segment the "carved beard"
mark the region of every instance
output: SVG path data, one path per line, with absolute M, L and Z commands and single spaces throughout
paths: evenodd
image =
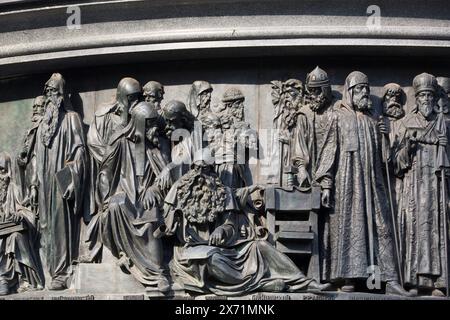
M 158 127 L 152 127 L 148 129 L 146 133 L 146 137 L 150 143 L 151 145 L 151 146 L 159 148 L 160 146 L 159 140 Z
M 294 105 L 292 102 L 288 101 L 287 100 L 283 109 L 283 114 L 282 116 L 283 122 L 287 128 L 293 128 L 296 124 L 298 112 L 297 104 Z
M 223 113 L 222 111 L 221 118 L 221 123 L 223 124 L 223 128 L 228 129 L 234 124 L 234 123 L 243 121 L 243 114 L 241 110 L 236 108 L 236 109 L 231 106 L 227 106 Z
M 59 119 L 59 111 L 62 100 L 62 97 L 53 98 L 52 96 L 47 99 L 46 110 L 44 116 L 42 120 L 42 126 L 41 137 L 43 144 L 48 148 L 56 131 L 58 125 Z
M 198 117 L 204 117 L 208 116 L 208 114 L 210 110 L 210 100 L 206 100 L 208 101 L 200 101 L 199 105 L 198 106 L 199 113 Z
M 384 102 L 383 104 L 383 108 L 386 115 L 393 118 L 398 119 L 404 116 L 405 112 L 402 108 L 401 104 L 395 101 L 391 101 L 393 102 Z
M 363 112 L 369 110 L 371 107 L 371 102 L 368 95 L 364 95 L 355 102 L 354 103 L 356 110 Z
M 10 182 L 10 178 L 8 174 L 4 175 L 0 175 L 0 204 L 2 204 L 3 205 L 6 201 L 8 190 L 8 189 Z
M 433 104 L 430 102 L 426 101 L 424 102 L 418 102 L 418 108 L 421 114 L 427 119 L 429 119 L 433 112 Z
M 35 112 L 33 112 L 31 121 L 33 122 L 31 123 L 36 123 L 40 121 L 41 121 L 42 117 L 43 117 L 42 113 L 41 113 L 37 111 Z
M 226 193 L 225 188 L 218 177 L 205 174 L 196 170 L 192 170 L 182 177 L 178 191 L 178 196 L 180 208 L 183 210 L 184 216 L 190 223 L 197 224 L 205 224 L 215 222 L 217 218 L 217 216 L 225 210 L 225 205 Z
M 239 122 L 244 120 L 244 113 L 242 109 L 240 108 L 233 108 L 231 112 L 233 119 Z
M 320 95 L 316 96 L 315 96 L 311 94 L 307 94 L 305 97 L 305 103 L 313 112 L 317 112 L 321 110 L 327 105 L 328 101 L 327 97 L 322 93 Z

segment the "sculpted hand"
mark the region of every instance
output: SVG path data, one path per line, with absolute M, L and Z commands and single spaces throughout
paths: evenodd
M 147 190 L 143 200 L 143 206 L 145 210 L 149 210 L 157 203 L 157 199 L 155 194 L 151 189 Z
M 214 231 L 210 236 L 209 241 L 209 245 L 217 246 L 221 245 L 224 241 L 225 233 L 223 229 L 224 228 L 219 227 L 214 230 Z
M 70 200 L 74 198 L 74 185 L 72 182 L 68 187 L 63 196 L 63 199 Z
M 21 222 L 23 220 L 23 216 L 19 213 L 15 212 L 17 213 L 13 213 L 12 216 L 12 218 L 13 222 L 17 224 Z
M 30 191 L 30 201 L 32 206 L 37 206 L 38 204 L 38 193 L 37 188 L 33 186 Z
M 268 232 L 268 231 L 265 227 L 259 226 L 258 225 L 255 229 L 256 234 L 259 239 L 264 238 Z
M 378 127 L 381 133 L 381 134 L 386 135 L 388 134 L 388 130 L 386 125 L 383 119 L 384 118 L 380 118 L 379 122 L 378 123 Z
M 304 166 L 300 166 L 298 169 L 299 171 L 297 175 L 298 180 L 300 188 L 301 187 L 309 187 L 311 184 L 309 175 L 305 167 Z
M 408 135 L 407 146 L 408 149 L 410 154 L 414 153 L 416 151 L 417 147 L 417 132 L 415 131 L 409 136 Z
M 438 138 L 438 144 L 441 146 L 445 146 L 443 147 L 447 146 L 448 140 L 446 136 L 447 135 L 439 135 Z
M 171 185 L 171 180 L 170 171 L 166 166 L 161 172 L 158 178 L 160 187 L 163 189 L 169 189 Z
M 331 207 L 330 203 L 331 191 L 330 189 L 323 189 L 322 191 L 321 202 L 323 207 L 329 208 Z

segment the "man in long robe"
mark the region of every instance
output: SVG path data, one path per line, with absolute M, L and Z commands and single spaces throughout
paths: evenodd
M 130 116 L 130 110 L 136 106 L 142 98 L 142 89 L 140 83 L 136 80 L 129 77 L 121 79 L 117 87 L 115 100 L 111 103 L 101 106 L 95 113 L 93 122 L 90 126 L 87 135 L 87 145 L 89 153 L 90 165 L 90 176 L 86 185 L 89 195 L 85 205 L 85 221 L 92 222 L 88 227 L 84 241 L 89 242 L 89 257 L 84 257 L 83 260 L 92 261 L 98 261 L 101 257 L 102 247 L 95 224 L 97 219 L 92 217 L 98 213 L 95 197 L 96 183 L 100 165 L 102 161 L 111 136 L 118 131 L 123 129 L 127 126 Z
M 156 132 L 158 128 L 158 113 L 151 104 L 141 102 L 133 109 L 130 122 L 125 128 L 112 136 L 99 171 L 98 182 L 98 198 L 103 211 L 99 215 L 99 230 L 102 242 L 111 252 L 113 256 L 119 259 L 118 263 L 120 267 L 130 273 L 145 286 L 152 288 L 156 287 L 162 292 L 167 292 L 170 288 L 163 262 L 162 241 L 153 237 L 153 231 L 160 217 L 160 210 L 165 194 L 171 183 L 170 176 L 160 176 L 162 171 L 168 164 L 159 147 L 159 140 Z
M 27 131 L 24 137 L 21 149 L 16 157 L 16 161 L 18 165 L 17 182 L 21 192 L 21 198 L 25 199 L 29 197 L 29 188 L 32 183 L 33 173 L 29 171 L 36 166 L 30 162 L 35 162 L 37 158 L 33 157 L 37 130 L 42 119 L 45 109 L 45 96 L 39 96 L 34 99 L 32 110 L 31 127 Z
M 79 239 L 79 224 L 84 188 L 83 183 L 85 179 L 85 163 L 86 151 L 81 120 L 78 114 L 65 108 L 64 89 L 65 82 L 61 74 L 54 73 L 45 85 L 46 103 L 46 111 L 37 131 L 35 150 L 36 165 L 35 173 L 37 177 L 32 180 L 37 183 L 31 186 L 31 203 L 38 203 L 40 215 L 41 241 L 45 265 L 52 279 L 49 288 L 53 290 L 59 290 L 67 288 L 69 278 L 72 272 L 72 265 L 77 259 Z
M 390 164 L 392 163 L 393 153 L 397 146 L 395 145 L 397 142 L 395 136 L 401 123 L 401 120 L 405 115 L 404 105 L 405 101 L 405 94 L 401 86 L 395 83 L 389 83 L 384 86 L 382 100 L 383 120 L 389 133 L 389 139 L 385 139 L 386 145 L 382 145 L 384 157 L 389 159 Z M 402 182 L 400 178 L 396 177 L 392 164 L 389 167 L 389 176 L 391 187 L 391 199 L 393 199 L 393 205 L 395 212 L 397 209 L 397 205 L 399 202 L 399 194 L 401 194 Z
M 329 219 L 332 196 L 331 195 L 334 181 L 334 156 L 337 150 L 337 119 L 335 114 L 332 109 L 332 96 L 330 82 L 327 73 L 317 66 L 312 72 L 307 75 L 305 87 L 305 103 L 301 110 L 297 122 L 296 133 L 294 140 L 293 153 L 291 159 L 293 165 L 298 168 L 298 184 L 308 186 L 316 185 L 321 187 L 322 197 L 322 207 L 319 216 L 319 221 L 320 255 L 322 280 L 326 280 L 329 272 Z
M 234 188 L 240 188 L 249 185 L 246 177 L 248 150 L 256 150 L 257 144 L 256 132 L 250 129 L 250 124 L 245 122 L 244 111 L 244 104 L 245 98 L 242 92 L 237 88 L 232 87 L 226 90 L 222 99 L 223 106 L 222 110 L 219 114 L 220 118 L 220 133 L 214 137 L 214 141 L 209 144 L 215 157 L 216 171 L 224 184 L 229 187 Z
M 303 84 L 300 80 L 294 79 L 290 79 L 284 82 L 278 81 L 272 81 L 272 102 L 274 105 L 274 114 L 273 123 L 272 142 L 270 154 L 270 163 L 271 167 L 268 171 L 268 181 L 272 184 L 277 184 L 281 186 L 287 186 L 293 183 L 293 175 L 289 168 L 292 164 L 292 157 L 296 143 L 295 138 L 297 135 L 297 121 L 307 121 L 303 114 L 300 114 L 300 109 L 302 105 L 303 93 Z
M 166 136 L 171 142 L 171 162 L 168 168 L 173 178 L 175 182 L 188 171 L 192 163 L 194 154 L 196 149 L 193 143 L 194 125 L 195 118 L 193 116 L 187 109 L 185 105 L 181 101 L 173 100 L 165 104 L 161 111 L 165 124 L 165 132 Z
M 378 265 L 380 280 L 386 283 L 386 293 L 404 295 L 409 295 L 398 283 L 398 274 L 393 236 L 393 223 L 389 207 L 389 201 L 386 190 L 383 171 L 383 164 L 381 156 L 381 124 L 372 117 L 370 105 L 370 91 L 368 77 L 359 71 L 354 71 L 347 76 L 343 90 L 343 98 L 337 109 L 338 123 L 338 143 L 339 147 L 336 160 L 337 171 L 335 181 L 336 192 L 334 213 L 330 217 L 330 250 L 331 254 L 329 279 L 334 283 L 345 282 L 341 289 L 345 292 L 353 292 L 358 280 L 366 281 Z
M 437 85 L 436 78 L 429 74 L 424 73 L 415 77 L 413 84 L 416 100 L 416 107 L 402 121 L 397 133 L 397 148 L 395 154 L 395 168 L 397 175 L 403 179 L 403 188 L 400 198 L 398 212 L 402 243 L 403 269 L 405 284 L 409 286 L 413 292 L 423 291 L 436 296 L 443 296 L 441 289 L 445 287 L 445 261 L 443 224 L 445 220 L 442 210 L 442 202 L 441 181 L 438 154 L 439 148 L 448 149 L 448 142 L 444 114 L 435 112 L 435 105 L 437 101 Z
M 8 154 L 0 153 L 0 226 L 11 225 L 22 226 L 22 230 L 0 235 L 0 295 L 5 295 L 11 293 L 12 287 L 18 287 L 18 292 L 41 289 L 43 288 L 43 277 L 38 258 L 37 247 L 33 240 L 36 232 L 35 223 L 35 216 L 30 210 L 22 206 L 18 197 L 18 188 L 12 180 L 11 160 Z

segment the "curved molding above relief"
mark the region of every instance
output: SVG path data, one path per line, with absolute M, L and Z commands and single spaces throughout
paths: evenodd
M 347 0 L 339 1 L 340 5 L 319 1 L 216 0 L 166 1 L 115 0 L 111 1 L 53 1 L 51 6 L 44 6 L 45 2 L 27 1 L 13 1 L 11 5 L 0 8 L 0 77 L 47 71 L 55 67 L 59 68 L 154 60 L 193 59 L 223 57 L 289 55 L 352 55 L 442 56 L 450 54 L 450 9 L 446 1 L 435 1 L 428 4 L 415 0 L 391 2 L 384 0 L 378 0 L 381 11 L 381 29 L 367 28 L 367 7 L 372 3 L 365 1 L 351 2 Z M 81 30 L 71 30 L 66 27 L 68 3 L 78 5 L 81 10 Z

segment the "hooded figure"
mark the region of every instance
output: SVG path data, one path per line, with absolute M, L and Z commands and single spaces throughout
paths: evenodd
M 34 156 L 36 160 L 33 164 L 34 177 L 30 192 L 31 205 L 38 204 L 40 215 L 41 242 L 44 258 L 44 264 L 52 279 L 49 288 L 55 290 L 67 288 L 67 282 L 72 272 L 72 264 L 77 260 L 79 239 L 79 225 L 84 189 L 86 154 L 83 129 L 79 114 L 66 110 L 64 95 L 64 78 L 59 74 L 53 74 L 45 86 L 46 98 L 46 109 L 44 117 L 37 130 Z
M 348 75 L 343 90 L 343 98 L 337 109 L 338 122 L 338 151 L 335 158 L 337 170 L 335 180 L 335 211 L 330 217 L 330 260 L 328 274 L 328 279 L 338 285 L 342 285 L 342 291 L 351 292 L 355 290 L 356 281 L 366 281 L 371 274 L 370 267 L 379 266 L 381 281 L 386 282 L 386 293 L 405 295 L 409 294 L 399 285 L 393 234 L 393 226 L 384 177 L 383 165 L 381 153 L 381 133 L 377 121 L 371 117 L 370 100 L 370 92 L 368 76 L 356 70 Z
M 192 85 L 189 93 L 188 100 L 188 110 L 197 118 L 209 112 L 211 112 L 210 107 L 212 87 L 209 82 L 200 80 L 196 80 Z
M 96 214 L 98 210 L 95 200 L 96 180 L 98 173 L 98 168 L 102 161 L 106 148 L 111 137 L 116 132 L 125 128 L 129 121 L 131 109 L 142 99 L 142 89 L 140 83 L 136 80 L 129 77 L 121 79 L 117 87 L 115 100 L 111 103 L 101 106 L 95 113 L 94 119 L 87 134 L 87 144 L 89 153 L 90 173 L 87 186 L 89 193 L 89 197 L 85 200 L 84 219 L 87 223 L 91 220 L 92 216 Z M 93 241 L 94 235 L 89 234 L 85 235 L 89 244 L 89 256 L 82 257 L 82 261 L 98 261 L 101 257 L 101 243 Z
M 160 178 L 160 174 L 168 164 L 162 154 L 158 144 L 158 138 L 156 134 L 158 114 L 153 105 L 141 101 L 133 110 L 130 122 L 126 127 L 112 136 L 99 169 L 97 188 L 97 198 L 99 207 L 101 211 L 91 222 L 89 227 L 96 229 L 95 234 L 99 234 L 102 242 L 118 260 L 119 267 L 131 274 L 146 287 L 156 287 L 164 293 L 170 289 L 163 264 L 162 244 L 160 240 L 153 237 L 153 232 L 160 216 L 160 207 L 171 181 L 164 182 Z
M 15 184 L 12 180 L 11 159 L 6 153 L 0 153 L 0 227 L 2 232 L 0 235 L 0 295 L 5 295 L 11 292 L 11 288 L 18 286 L 18 292 L 43 288 L 43 277 L 38 258 L 37 247 L 33 240 L 36 239 L 35 216 L 31 211 L 21 205 L 18 198 L 18 190 Z M 17 231 L 12 231 L 8 232 L 13 226 Z

